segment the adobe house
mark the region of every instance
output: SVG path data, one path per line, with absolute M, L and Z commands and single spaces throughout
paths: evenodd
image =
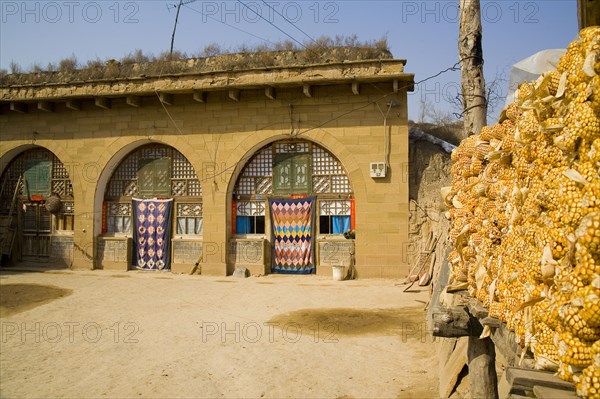
M 254 274 L 283 273 L 312 273 L 331 275 L 333 266 L 355 262 L 357 277 L 401 278 L 408 272 L 408 150 L 407 91 L 412 90 L 414 76 L 404 72 L 405 61 L 392 58 L 388 51 L 366 57 L 359 49 L 331 49 L 317 61 L 301 62 L 302 52 L 277 52 L 259 56 L 271 58 L 268 66 L 256 66 L 252 60 L 259 55 L 229 55 L 190 60 L 127 65 L 110 62 L 101 69 L 3 76 L 0 86 L 0 201 L 2 252 L 14 262 L 31 261 L 60 263 L 75 269 L 153 269 L 189 273 L 197 262 L 202 275 L 229 275 L 238 267 L 246 267 Z

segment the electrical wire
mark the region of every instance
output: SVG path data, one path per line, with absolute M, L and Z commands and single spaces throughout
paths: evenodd
M 183 135 L 182 131 L 163 102 L 160 96 L 158 89 L 154 89 L 155 94 L 167 116 L 179 134 L 179 135 Z M 186 1 L 180 0 L 177 6 L 177 14 L 175 22 L 175 25 L 171 42 L 171 48 L 170 53 L 172 56 L 173 48 L 175 31 L 177 24 L 179 13 L 181 6 L 185 6 L 189 8 L 188 4 L 193 2 L 197 0 L 188 0 Z M 214 161 L 208 148 L 208 146 L 204 135 L 201 135 L 205 149 L 208 154 L 211 163 L 216 164 L 216 154 Z M 163 64 L 159 72 L 158 76 L 159 80 L 162 75 L 164 64 Z M 148 135 L 148 139 L 151 140 L 150 135 Z
M 322 128 L 324 126 L 330 123 L 338 120 L 357 111 L 364 109 L 385 99 L 393 95 L 397 95 L 397 91 L 393 91 L 384 94 L 377 99 L 368 101 L 359 107 L 353 108 L 314 126 L 306 129 L 295 134 L 296 138 L 311 131 Z M 223 169 L 219 172 L 205 178 L 199 180 L 199 182 L 213 181 L 214 182 L 216 178 L 233 170 L 241 164 L 245 164 L 256 154 L 252 153 L 244 156 L 238 161 L 232 165 Z M 406 89 L 433 79 L 445 73 L 452 71 L 460 70 L 460 63 L 462 60 L 456 63 L 452 66 L 439 71 L 435 74 L 413 83 L 398 87 L 398 89 Z M 163 103 L 163 108 L 180 134 L 182 133 L 167 109 Z M 258 132 L 269 127 L 276 125 L 283 122 L 275 122 L 254 130 Z M 212 163 L 216 162 L 209 153 Z M 156 91 L 157 97 L 159 93 Z
M 327 124 L 337 120 L 354 112 L 368 107 L 369 106 L 396 94 L 396 90 L 383 95 L 379 98 L 375 100 L 370 101 L 360 107 L 354 108 L 313 127 L 298 133 L 298 135 L 304 134 L 313 130 L 318 129 L 323 126 Z M 399 89 L 409 88 L 413 86 L 418 85 L 425 82 L 435 78 L 447 72 L 453 71 L 460 70 L 460 61 L 452 66 L 440 71 L 437 73 L 421 80 L 398 88 Z
M 297 133 L 295 137 L 302 135 L 314 130 L 319 129 L 330 123 L 338 120 L 348 115 L 378 103 L 380 101 L 386 99 L 391 96 L 397 94 L 396 90 L 387 93 L 376 99 L 369 101 L 363 105 L 342 113 L 323 122 L 315 126 L 308 128 L 303 131 Z M 460 61 L 452 66 L 442 70 L 417 82 L 401 86 L 397 89 L 403 89 L 411 87 L 414 85 L 420 84 L 435 78 L 447 72 L 459 70 L 460 68 Z M 212 176 L 205 179 L 200 179 L 201 182 L 213 179 L 230 171 L 235 169 L 239 164 L 244 164 L 254 156 L 254 152 L 243 157 L 237 162 Z M 256 132 L 257 132 L 263 129 L 257 129 Z
M 251 11 L 260 18 L 262 19 L 291 39 L 298 44 L 303 48 L 306 48 L 306 46 L 283 30 L 270 21 L 262 16 L 261 14 L 257 12 L 253 9 L 240 0 L 237 0 L 238 2 Z
M 275 43 L 267 39 L 261 37 L 237 27 L 220 20 L 204 13 L 184 3 L 183 6 L 193 11 L 210 19 L 220 23 L 234 29 L 246 34 L 263 41 L 273 45 L 275 45 Z
M 311 40 L 312 42 L 317 43 L 316 40 L 303 30 L 297 26 L 286 17 L 274 8 L 264 0 L 261 1 L 266 5 L 266 6 L 270 8 L 287 22 Z
M 391 100 L 388 104 L 388 108 L 386 113 L 384 114 L 381 108 L 378 103 L 376 103 L 377 107 L 382 115 L 384 122 L 384 130 L 383 128 L 384 134 L 384 159 L 386 167 L 390 167 L 390 160 L 389 162 L 390 154 L 390 139 L 388 130 L 387 125 L 387 120 L 390 110 L 394 104 Z

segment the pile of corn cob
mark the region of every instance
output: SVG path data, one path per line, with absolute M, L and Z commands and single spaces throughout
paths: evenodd
M 454 246 L 449 258 L 454 281 L 466 283 L 470 294 L 480 300 L 489 310 L 490 316 L 498 318 L 512 330 L 524 351 L 532 351 L 537 368 L 557 371 L 561 378 L 575 383 L 581 396 L 600 399 L 600 74 L 600 26 L 581 30 L 579 37 L 569 45 L 556 70 L 544 74 L 536 81 L 522 84 L 516 92 L 516 101 L 504 110 L 497 125 L 483 127 L 479 135 L 467 137 L 452 154 L 452 186 L 442 190 L 451 223 L 450 237 Z

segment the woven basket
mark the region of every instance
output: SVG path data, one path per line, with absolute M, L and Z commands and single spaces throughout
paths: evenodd
M 45 203 L 45 207 L 50 213 L 55 214 L 59 212 L 62 208 L 63 204 L 59 196 L 54 194 L 53 194 L 46 199 Z

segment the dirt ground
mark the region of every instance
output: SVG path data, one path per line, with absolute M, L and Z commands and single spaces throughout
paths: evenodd
M 338 281 L 316 276 L 271 276 L 240 279 L 147 272 L 67 271 L 28 272 L 3 269 L 0 273 L 0 398 L 195 398 L 199 397 L 262 398 L 433 398 L 438 396 L 437 345 L 426 332 L 424 307 L 428 299 L 428 288 L 404 294 L 398 280 L 374 280 Z

